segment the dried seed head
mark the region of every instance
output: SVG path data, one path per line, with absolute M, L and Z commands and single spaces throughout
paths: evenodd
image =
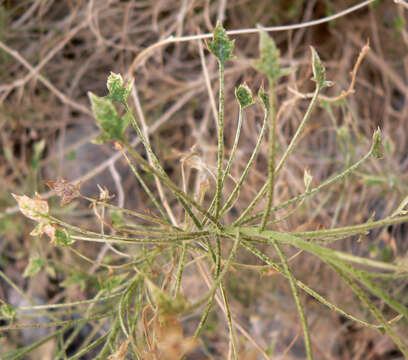
M 72 201 L 73 199 L 81 196 L 80 191 L 81 183 L 79 183 L 75 185 L 61 178 L 60 178 L 55 181 L 46 181 L 46 183 L 51 189 L 55 191 L 57 195 L 61 198 L 61 204 L 62 206 Z

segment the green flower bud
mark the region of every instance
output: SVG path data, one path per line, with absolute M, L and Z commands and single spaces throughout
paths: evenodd
M 235 95 L 241 108 L 244 108 L 252 104 L 253 104 L 253 100 L 252 93 L 248 86 L 246 84 L 242 84 L 237 88 L 235 90 Z
M 291 68 L 281 68 L 280 63 L 280 52 L 272 38 L 268 34 L 262 27 L 258 26 L 260 30 L 260 59 L 253 64 L 254 68 L 265 75 L 270 79 L 275 80 L 282 76 L 290 74 L 294 70 Z
M 261 87 L 258 92 L 258 96 L 262 103 L 266 111 L 269 111 L 269 98 L 268 94 L 264 91 L 262 87 Z
M 208 43 L 208 47 L 211 52 L 217 57 L 218 61 L 222 64 L 227 60 L 233 57 L 232 53 L 234 48 L 235 40 L 229 40 L 226 31 L 221 24 L 218 24 L 213 33 L 213 40 Z
M 133 80 L 127 82 L 125 88 L 123 85 L 123 79 L 121 75 L 111 72 L 108 78 L 107 83 L 107 87 L 109 91 L 108 98 L 113 101 L 117 101 L 123 103 L 121 104 L 126 104 L 127 100 L 132 88 L 133 84 Z
M 311 47 L 312 57 L 312 67 L 314 78 L 313 76 L 312 80 L 315 81 L 320 89 L 327 87 L 332 85 L 332 82 L 328 81 L 326 81 L 326 71 L 324 66 L 320 59 L 319 55 L 313 47 Z

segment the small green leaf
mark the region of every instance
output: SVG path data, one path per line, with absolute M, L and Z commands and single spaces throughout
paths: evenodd
M 16 314 L 16 308 L 13 306 L 9 304 L 5 303 L 4 302 L 0 308 L 0 313 L 5 317 L 8 319 L 13 320 Z
M 218 24 L 213 33 L 213 40 L 208 43 L 208 47 L 211 52 L 217 57 L 218 61 L 222 64 L 227 60 L 233 57 L 232 53 L 234 48 L 235 40 L 229 40 L 228 36 L 225 29 L 223 28 L 222 24 Z
M 374 156 L 378 159 L 384 158 L 383 157 L 382 147 L 381 132 L 379 128 L 378 128 L 374 134 L 373 137 L 373 148 L 372 152 Z
M 269 99 L 268 94 L 264 91 L 262 87 L 261 87 L 258 92 L 258 96 L 262 103 L 266 111 L 269 111 Z
M 312 67 L 314 76 L 311 80 L 315 81 L 320 89 L 332 85 L 332 83 L 328 81 L 326 81 L 326 71 L 324 66 L 321 61 L 319 56 L 315 49 L 311 46 L 312 58 Z
M 252 92 L 246 84 L 242 84 L 237 88 L 235 90 L 235 95 L 238 101 L 241 108 L 244 108 L 252 104 L 253 102 Z
M 121 104 L 126 104 L 127 100 L 132 88 L 133 84 L 133 79 L 127 82 L 125 87 L 124 85 L 122 75 L 111 72 L 110 76 L 108 78 L 107 83 L 107 87 L 109 91 L 108 98 L 113 101 L 117 101 L 123 103 Z
M 128 123 L 123 121 L 120 117 L 110 99 L 106 98 L 99 97 L 94 94 L 90 92 L 88 93 L 92 106 L 92 110 L 98 127 L 102 130 L 103 134 L 98 140 L 103 142 L 113 140 L 122 140 L 123 138 L 124 132 Z
M 23 276 L 24 277 L 31 277 L 37 274 L 44 266 L 44 260 L 41 258 L 37 256 L 35 257 L 31 257 L 24 271 Z
M 258 25 L 258 27 L 260 30 L 260 59 L 256 62 L 253 65 L 255 69 L 264 74 L 270 79 L 275 80 L 282 76 L 290 74 L 293 70 L 293 68 L 281 68 L 280 63 L 280 52 L 272 38 L 268 34 L 263 28 Z
M 72 239 L 70 235 L 66 229 L 60 229 L 56 228 L 55 231 L 54 235 L 55 235 L 54 241 L 56 246 L 68 246 L 72 244 L 73 244 L 74 240 Z

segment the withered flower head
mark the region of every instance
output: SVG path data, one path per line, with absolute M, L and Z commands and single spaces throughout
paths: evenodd
M 46 183 L 51 189 L 55 191 L 58 196 L 61 197 L 61 204 L 62 206 L 72 201 L 73 199 L 81 196 L 80 192 L 81 182 L 76 185 L 75 185 L 61 178 L 60 178 L 55 181 L 47 181 Z

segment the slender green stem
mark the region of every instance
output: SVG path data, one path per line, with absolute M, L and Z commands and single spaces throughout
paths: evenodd
M 232 346 L 234 360 L 238 360 L 238 355 L 236 342 L 235 339 L 233 326 L 231 313 L 230 311 L 229 304 L 227 300 L 227 296 L 223 284 L 221 284 L 220 287 L 221 295 L 223 299 L 224 303 L 226 316 L 230 334 L 230 339 Z
M 25 355 L 31 352 L 35 349 L 39 347 L 43 344 L 54 338 L 63 334 L 73 326 L 71 325 L 67 325 L 58 330 L 34 343 L 26 347 L 15 350 L 2 352 L 2 360 L 17 360 L 25 358 Z M 85 323 L 88 319 L 83 319 L 81 320 Z
M 293 150 L 298 140 L 304 129 L 306 124 L 309 119 L 314 108 L 317 102 L 319 93 L 320 91 L 318 86 L 316 89 L 306 112 L 297 130 L 284 154 L 275 169 L 274 175 L 276 176 L 278 172 L 282 169 L 284 163 Z M 268 183 L 266 183 L 261 189 L 246 209 L 242 213 L 238 219 L 234 223 L 234 225 L 242 223 L 242 222 L 253 209 L 258 202 L 263 196 L 268 187 Z
M 386 332 L 392 339 L 404 355 L 405 358 L 408 358 L 408 350 L 407 346 L 403 343 L 399 337 L 394 331 L 383 315 L 376 307 L 361 288 L 356 284 L 354 280 L 350 277 L 339 267 L 333 263 L 329 262 L 329 264 L 339 275 L 367 307 L 369 310 L 377 319 L 383 326 Z
M 85 320 L 83 319 L 78 319 L 74 320 L 65 320 L 50 322 L 41 323 L 37 323 L 33 324 L 33 323 L 26 324 L 12 325 L 4 326 L 0 327 L 0 332 L 4 331 L 24 329 L 31 328 L 36 328 L 53 327 L 57 326 L 70 325 L 80 323 Z M 86 319 L 84 319 L 88 321 L 97 320 L 108 317 L 112 315 L 111 313 L 105 313 L 104 311 L 104 313 L 90 317 Z M 48 317 L 51 314 L 47 314 Z
M 221 245 L 220 238 L 219 234 L 216 234 L 215 237 L 216 243 L 215 260 L 215 269 L 214 276 L 215 280 L 219 275 L 221 266 Z
M 210 300 L 209 298 L 208 300 L 205 308 L 203 312 L 199 323 L 194 333 L 193 337 L 196 338 L 199 336 L 207 320 L 208 316 L 213 304 L 214 298 L 214 296 L 211 296 Z
M 276 206 L 272 207 L 272 211 L 276 211 L 284 208 L 298 201 L 300 201 L 307 197 L 311 196 L 318 192 L 324 188 L 329 186 L 339 181 L 354 171 L 366 161 L 372 154 L 373 148 L 372 146 L 370 150 L 367 154 L 354 164 L 340 173 L 330 178 L 322 183 L 318 186 L 310 190 L 296 196 Z M 263 216 L 263 212 L 259 213 L 242 221 L 235 220 L 234 225 L 242 225 L 249 222 L 257 219 Z
M 194 337 L 197 337 L 200 333 L 204 325 L 207 318 L 212 305 L 215 294 L 217 289 L 220 285 L 224 277 L 228 271 L 236 254 L 238 248 L 241 241 L 241 237 L 239 232 L 236 232 L 235 241 L 228 258 L 224 264 L 224 266 L 218 277 L 214 280 L 209 290 L 206 295 L 190 306 L 190 309 L 194 309 L 198 307 L 207 302 L 206 308 L 202 316 L 199 324 L 194 334 Z
M 239 108 L 239 112 L 238 123 L 235 137 L 232 150 L 226 167 L 223 174 L 221 188 L 224 184 L 228 175 L 229 175 L 229 171 L 232 165 L 235 155 L 240 136 L 241 128 L 242 130 L 243 110 L 241 106 Z M 215 205 L 215 202 L 216 198 L 214 197 L 213 201 L 212 201 L 208 210 L 211 213 Z M 205 224 L 205 220 L 204 218 L 203 224 Z M 221 217 L 222 215 L 223 214 L 221 210 Z
M 104 342 L 109 336 L 111 332 L 112 331 L 108 331 L 107 333 L 100 337 L 96 340 L 92 342 L 92 343 L 88 345 L 76 354 L 73 356 L 68 358 L 68 360 L 75 360 L 80 358 L 91 350 Z
M 271 243 L 275 240 L 283 243 L 288 244 L 307 251 L 316 255 L 321 258 L 331 258 L 359 264 L 385 270 L 394 271 L 401 271 L 401 266 L 374 260 L 361 257 L 324 247 L 311 242 L 306 241 L 289 233 L 284 233 L 269 231 L 265 230 L 261 235 L 255 226 L 251 228 L 240 228 L 239 231 L 244 235 L 253 236 L 254 238 L 258 237 L 261 242 Z M 236 229 L 232 230 L 236 232 Z
M 256 143 L 255 147 L 247 164 L 240 178 L 231 194 L 220 212 L 221 216 L 226 212 L 233 202 L 239 191 L 258 153 L 259 148 L 261 144 L 266 127 L 269 112 L 265 110 L 265 113 L 262 127 Z
M 239 140 L 242 127 L 243 117 L 243 109 L 240 105 L 239 110 L 238 122 L 235 137 L 233 145 L 227 165 L 223 174 L 222 181 L 222 187 L 224 184 L 226 179 L 229 174 L 230 169 L 235 156 Z
M 217 181 L 215 199 L 215 217 L 218 221 L 220 215 L 221 199 L 222 196 L 223 174 L 224 144 L 224 63 L 221 61 L 219 61 L 219 100 L 218 123 L 218 140 L 217 163 Z
M 129 152 L 136 160 L 138 162 L 149 171 L 154 174 L 158 176 L 163 183 L 171 190 L 172 190 L 176 197 L 195 224 L 199 229 L 202 229 L 202 225 L 192 211 L 189 205 L 193 207 L 206 217 L 215 225 L 219 228 L 223 228 L 222 227 L 218 220 L 193 199 L 185 193 L 176 185 L 169 179 L 167 175 L 163 175 L 159 173 L 156 169 L 152 168 L 148 162 L 141 156 L 127 143 L 123 144 Z
M 304 310 L 300 300 L 299 294 L 296 285 L 296 280 L 291 271 L 288 263 L 286 258 L 281 249 L 277 241 L 273 239 L 273 244 L 280 258 L 283 265 L 284 270 L 289 280 L 292 292 L 301 321 L 302 326 L 303 330 L 305 347 L 308 360 L 312 360 L 313 358 L 311 344 L 310 335 Z
M 166 174 L 161 165 L 149 143 L 145 137 L 131 111 L 127 105 L 125 105 L 127 113 L 130 117 L 132 125 L 133 126 L 145 149 L 151 159 L 154 166 L 162 175 Z
M 124 156 L 129 166 L 137 179 L 152 202 L 154 205 L 158 210 L 165 221 L 169 222 L 170 224 L 170 219 L 162 207 L 156 199 L 143 179 L 133 164 L 128 157 L 125 152 L 123 152 L 123 156 Z
M 340 260 L 333 259 L 329 259 L 330 263 L 334 264 L 338 267 L 343 269 L 347 273 L 364 285 L 370 292 L 380 298 L 392 308 L 400 314 L 401 314 L 406 318 L 408 318 L 408 308 L 404 305 L 394 299 L 386 293 L 378 286 L 369 279 L 366 272 L 362 271 L 347 264 L 346 264 Z
M 393 218 L 387 217 L 383 219 L 375 221 L 369 221 L 365 223 L 332 229 L 320 230 L 315 231 L 297 232 L 289 233 L 292 235 L 299 237 L 311 239 L 316 238 L 321 238 L 333 236 L 350 235 L 361 234 L 376 228 L 397 224 L 403 223 L 408 221 L 408 216 L 402 216 Z
M 351 320 L 363 326 L 378 329 L 382 329 L 384 326 L 373 324 L 357 318 L 338 307 L 326 299 L 301 281 L 296 279 L 296 285 L 311 296 L 326 306 L 330 309 Z M 268 256 L 250 244 L 247 240 L 243 239 L 241 244 L 250 252 L 270 266 L 275 270 L 287 278 L 285 271 Z M 389 324 L 399 319 L 397 316 L 395 319 L 388 321 Z
M 110 351 L 110 346 L 111 344 L 115 339 L 118 333 L 119 329 L 120 326 L 118 317 L 117 316 L 112 326 L 109 335 L 103 347 L 95 359 L 96 360 L 105 360 L 107 357 Z
M 263 231 L 268 220 L 273 202 L 274 195 L 275 175 L 275 165 L 276 131 L 276 97 L 274 85 L 274 79 L 271 77 L 268 78 L 270 88 L 269 95 L 269 119 L 269 149 L 268 168 L 267 191 L 267 199 L 263 218 L 260 227 L 260 231 Z
M 181 283 L 183 271 L 184 271 L 184 267 L 186 258 L 186 251 L 187 247 L 185 241 L 182 246 L 182 249 L 180 257 L 178 270 L 177 274 L 175 287 L 174 294 L 176 296 L 179 294 L 180 290 Z
M 43 309 L 53 309 L 69 307 L 70 308 L 76 306 L 95 303 L 101 302 L 103 301 L 112 299 L 116 297 L 121 296 L 122 292 L 121 290 L 119 293 L 110 295 L 102 298 L 92 299 L 66 303 L 54 304 L 39 305 L 33 306 L 27 306 L 18 308 L 17 311 L 26 311 L 28 310 L 33 311 Z

